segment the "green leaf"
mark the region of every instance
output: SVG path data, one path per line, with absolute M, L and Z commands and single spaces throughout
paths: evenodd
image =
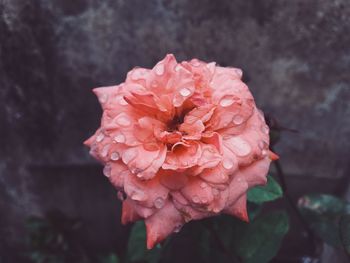
M 247 207 L 249 218 L 250 221 L 255 219 L 260 213 L 262 209 L 263 205 L 250 202 L 248 202 L 247 205 Z
M 267 176 L 267 184 L 264 186 L 258 186 L 253 188 L 248 191 L 247 196 L 248 201 L 258 204 L 260 204 L 268 201 L 272 201 L 282 197 L 283 193 L 283 192 L 280 186 L 275 179 L 271 176 Z
M 350 255 L 350 215 L 343 215 L 340 220 L 339 225 L 340 231 L 339 231 L 341 242 L 347 254 Z
M 247 225 L 243 235 L 237 238 L 235 246 L 235 250 L 238 255 L 242 258 L 245 263 L 262 263 L 269 262 L 277 253 L 280 247 L 281 242 L 283 238 L 289 229 L 289 220 L 286 212 L 275 212 L 259 217 L 251 223 Z
M 140 221 L 134 224 L 131 231 L 128 243 L 128 249 L 127 253 L 129 261 L 138 261 L 143 259 L 145 255 L 146 249 L 146 232 L 144 222 Z
M 145 225 L 143 221 L 137 221 L 134 225 L 131 231 L 128 243 L 127 258 L 129 262 L 144 261 L 151 263 L 155 263 L 159 261 L 161 254 L 161 247 L 158 245 L 153 248 L 154 249 L 148 250 L 146 247 L 146 230 Z

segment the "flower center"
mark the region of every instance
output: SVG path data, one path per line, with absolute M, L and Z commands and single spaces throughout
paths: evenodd
M 178 130 L 178 127 L 182 124 L 184 120 L 185 114 L 181 114 L 180 116 L 176 115 L 177 116 L 173 116 L 175 117 L 167 123 L 168 131 L 168 132 L 172 132 Z
M 177 131 L 179 127 L 184 121 L 185 117 L 192 109 L 193 108 L 188 108 L 190 109 L 184 109 L 173 117 L 173 119 L 168 122 L 167 125 L 167 130 L 168 132 L 172 132 Z

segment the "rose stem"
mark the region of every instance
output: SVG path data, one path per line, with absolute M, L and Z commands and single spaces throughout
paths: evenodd
M 315 252 L 314 236 L 313 232 L 309 226 L 307 222 L 302 215 L 291 197 L 289 194 L 285 178 L 285 175 L 280 162 L 279 160 L 276 160 L 272 163 L 274 163 L 281 186 L 283 191 L 283 195 L 285 199 L 292 209 L 298 218 L 301 224 L 307 233 L 309 239 L 311 244 L 313 245 L 313 249 Z M 272 147 L 271 146 L 271 150 L 274 151 Z

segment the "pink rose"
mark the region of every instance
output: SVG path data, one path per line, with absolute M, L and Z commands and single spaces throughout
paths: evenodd
M 270 162 L 275 155 L 269 151 L 269 129 L 265 122 L 262 112 L 257 109 L 253 98 L 246 84 L 241 81 L 242 71 L 236 68 L 226 68 L 218 66 L 214 63 L 206 63 L 195 59 L 178 63 L 174 56 L 169 54 L 152 69 L 135 68 L 129 72 L 125 82 L 119 85 L 94 89 L 103 109 L 101 126 L 92 137 L 84 143 L 92 148 L 90 153 L 104 164 L 104 174 L 119 191 L 119 196 L 127 195 L 123 201 L 122 220 L 123 224 L 144 218 L 147 230 L 147 247 L 151 248 L 170 234 L 178 231 L 185 222 L 225 213 L 247 221 L 246 192 L 251 187 L 265 184 Z

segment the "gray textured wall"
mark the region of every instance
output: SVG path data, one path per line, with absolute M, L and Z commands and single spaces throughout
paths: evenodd
M 90 135 L 98 125 L 101 112 L 96 99 L 90 91 L 94 87 L 122 82 L 128 70 L 137 65 L 150 67 L 167 53 L 174 53 L 179 61 L 196 57 L 206 61 L 215 61 L 222 65 L 241 67 L 258 104 L 262 109 L 275 115 L 283 125 L 300 130 L 298 134 L 285 134 L 277 149 L 287 173 L 292 175 L 337 178 L 349 175 L 350 133 L 350 5 L 348 0 L 239 1 L 227 0 L 179 1 L 159 0 L 154 1 L 136 0 L 97 1 L 91 0 L 60 1 L 56 0 L 0 0 L 0 96 L 1 100 L 0 115 L 0 210 L 0 254 L 16 250 L 23 233 L 23 219 L 30 214 L 39 214 L 52 207 L 58 207 L 70 214 L 82 216 L 95 225 L 95 230 L 106 234 L 107 239 L 114 220 L 118 220 L 117 212 L 111 215 L 118 207 L 113 190 L 102 176 L 100 169 L 89 168 L 94 162 L 81 142 Z M 97 209 L 99 217 L 92 217 L 88 207 Z M 115 232 L 122 230 L 115 226 Z

